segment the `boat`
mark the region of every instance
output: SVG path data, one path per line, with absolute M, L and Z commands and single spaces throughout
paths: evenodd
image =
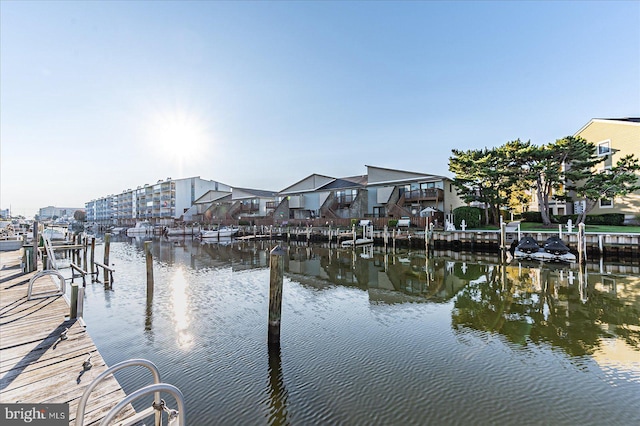
M 51 241 L 62 241 L 66 239 L 65 234 L 64 232 L 58 229 L 52 228 L 47 228 L 43 230 L 42 235 L 44 237 Z
M 13 235 L 11 236 L 4 236 L 0 237 L 0 251 L 12 251 L 20 249 L 23 245 L 23 241 L 22 236 Z
M 204 239 L 213 238 L 226 238 L 234 236 L 239 232 L 239 228 L 228 227 L 224 227 L 214 230 L 203 230 L 200 234 L 200 238 Z
M 570 252 L 568 247 L 557 237 L 552 237 L 547 240 L 544 245 L 548 244 L 549 249 L 542 247 L 531 237 L 524 237 L 519 242 L 513 251 L 513 257 L 517 259 L 525 259 L 547 261 L 573 262 L 576 260 L 576 256 Z
M 196 235 L 201 232 L 201 228 L 198 226 L 188 226 L 186 227 L 179 227 L 167 228 L 163 231 L 165 236 L 177 236 L 192 235 Z
M 552 236 L 545 241 L 543 247 L 546 252 L 551 253 L 557 255 L 562 255 L 568 253 L 569 249 L 564 243 L 558 236 Z
M 128 236 L 145 235 L 153 235 L 154 228 L 152 224 L 148 221 L 136 222 L 135 227 L 127 229 L 126 234 Z
M 516 250 L 525 253 L 534 253 L 539 251 L 540 247 L 536 240 L 532 237 L 526 236 L 519 241 L 515 249 Z
M 359 246 L 371 244 L 375 241 L 371 238 L 359 238 L 355 240 L 352 240 L 354 239 L 342 241 L 341 244 L 342 247 Z

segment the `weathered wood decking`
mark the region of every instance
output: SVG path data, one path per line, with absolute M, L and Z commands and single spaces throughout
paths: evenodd
M 20 264 L 21 251 L 0 252 L 1 261 L 0 278 L 0 403 L 69 403 L 69 424 L 75 424 L 77 404 L 86 386 L 97 376 L 108 368 L 91 338 L 79 321 L 67 319 L 69 314 L 69 305 L 62 296 L 27 301 L 28 280 L 36 273 L 23 274 Z M 84 425 L 97 424 L 112 407 L 126 396 L 115 378 L 111 376 L 93 391 L 88 401 Z M 56 284 L 48 276 L 36 280 L 34 291 L 42 291 L 55 288 Z M 82 365 L 89 356 L 92 367 L 86 370 Z M 68 327 L 67 338 L 61 340 L 60 335 Z M 131 408 L 125 415 L 133 412 Z

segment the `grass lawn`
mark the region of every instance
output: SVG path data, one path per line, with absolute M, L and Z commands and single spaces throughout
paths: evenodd
M 616 233 L 640 233 L 640 226 L 618 226 L 596 225 L 585 225 L 585 232 Z M 521 232 L 544 231 L 549 231 L 553 232 L 558 230 L 558 224 L 555 224 L 550 227 L 544 227 L 541 223 L 525 222 L 521 222 Z M 494 226 L 480 228 L 485 230 L 499 229 L 498 227 Z M 566 232 L 567 228 L 563 224 L 563 232 Z M 573 232 L 577 231 L 577 226 L 574 225 Z

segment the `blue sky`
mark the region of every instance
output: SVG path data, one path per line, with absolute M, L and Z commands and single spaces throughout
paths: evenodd
M 235 186 L 278 191 L 314 172 L 337 177 L 364 174 L 370 165 L 451 176 L 447 164 L 452 150 L 497 146 L 518 138 L 541 144 L 575 133 L 592 118 L 640 116 L 640 1 L 505 2 L 337 2 L 77 1 L 2 1 L 0 5 L 0 65 L 1 207 L 29 217 L 45 206 L 82 207 L 86 201 L 162 179 L 198 176 Z

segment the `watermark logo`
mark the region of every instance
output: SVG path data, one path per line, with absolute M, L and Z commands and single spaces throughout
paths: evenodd
M 68 403 L 47 404 L 32 404 L 17 403 L 13 404 L 0 404 L 0 423 L 4 426 L 30 425 L 41 426 L 68 426 L 69 422 L 69 407 Z

